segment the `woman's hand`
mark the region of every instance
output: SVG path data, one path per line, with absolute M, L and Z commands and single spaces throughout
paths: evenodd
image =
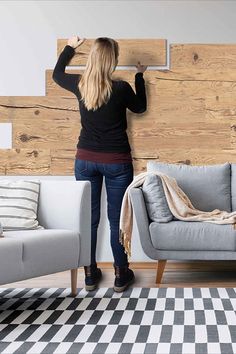
M 85 38 L 80 39 L 78 36 L 73 36 L 69 39 L 68 40 L 67 44 L 74 48 L 74 49 L 82 44 L 85 40 Z
M 140 64 L 140 62 L 139 60 L 137 66 L 136 64 L 137 72 L 142 72 L 143 73 L 147 68 L 147 66 L 143 65 Z

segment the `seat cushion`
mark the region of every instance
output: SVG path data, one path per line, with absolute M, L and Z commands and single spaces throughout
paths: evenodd
M 7 240 L 22 242 L 23 279 L 61 271 L 67 269 L 74 268 L 78 265 L 80 246 L 79 234 L 75 231 L 63 229 L 40 229 L 36 230 L 28 230 L 6 231 L 4 233 L 4 239 Z
M 231 210 L 231 166 L 228 162 L 223 164 L 213 165 L 193 166 L 182 164 L 174 164 L 150 161 L 147 161 L 147 172 L 159 171 L 175 178 L 179 186 L 186 194 L 188 196 L 194 207 L 203 211 L 211 211 L 215 209 L 224 210 L 230 212 Z
M 166 224 L 154 222 L 150 223 L 149 227 L 152 243 L 156 249 L 165 250 L 179 250 L 183 251 L 187 250 L 192 251 L 197 250 L 208 251 L 235 251 L 236 229 L 235 231 L 232 225 L 233 224 L 219 225 L 207 222 L 177 221 L 172 221 Z

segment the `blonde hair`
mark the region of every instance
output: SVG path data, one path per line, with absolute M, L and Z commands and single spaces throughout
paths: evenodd
M 90 51 L 84 72 L 81 76 L 78 86 L 81 96 L 80 100 L 84 103 L 85 107 L 89 110 L 95 110 L 99 108 L 103 103 L 107 103 L 110 97 L 112 90 L 112 74 L 118 62 L 119 48 L 117 41 L 110 38 L 104 37 L 100 37 L 95 40 Z

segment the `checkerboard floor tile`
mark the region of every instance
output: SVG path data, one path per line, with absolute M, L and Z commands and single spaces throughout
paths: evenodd
M 236 288 L 130 288 L 122 293 L 115 293 L 112 288 L 100 288 L 92 292 L 86 292 L 84 288 L 80 288 L 76 297 L 70 297 L 70 288 L 0 288 L 0 353 L 58 353 L 113 354 L 146 353 L 177 354 L 181 353 L 192 354 L 232 354 L 236 353 Z

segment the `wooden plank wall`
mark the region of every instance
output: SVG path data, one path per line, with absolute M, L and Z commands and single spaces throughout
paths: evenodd
M 135 114 L 127 110 L 128 127 L 127 131 L 132 150 L 135 174 L 145 171 L 148 160 L 190 164 L 211 164 L 228 162 L 236 162 L 235 146 L 236 142 L 236 44 L 170 44 L 170 70 L 147 70 L 144 74 L 146 85 L 148 109 L 142 114 Z M 46 97 L 4 96 L 0 97 L 0 122 L 13 122 L 13 150 L 0 150 L 0 175 L 73 175 L 74 158 L 76 151 L 76 145 L 80 130 L 80 118 L 77 99 L 72 93 L 61 88 L 52 80 L 52 69 L 48 69 L 45 74 L 46 92 Z M 166 40 L 154 39 L 122 39 L 118 41 L 120 46 L 119 65 L 135 65 L 138 60 L 147 65 L 166 65 Z M 85 65 L 87 56 L 93 40 L 87 40 L 78 48 L 78 53 L 73 58 L 69 65 Z M 128 69 L 116 70 L 113 77 L 128 81 L 134 89 L 134 81 L 135 67 Z M 58 55 L 66 43 L 65 40 L 58 40 Z M 82 69 L 73 69 L 66 72 L 82 73 Z

